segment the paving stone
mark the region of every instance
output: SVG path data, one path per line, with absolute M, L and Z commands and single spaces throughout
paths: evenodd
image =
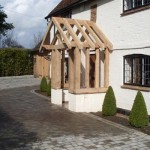
M 48 100 L 37 96 L 30 92 L 33 89 L 37 88 L 38 87 L 34 86 L 29 87 L 23 87 L 0 91 L 0 118 L 1 122 L 0 131 L 0 149 L 21 150 L 79 150 L 128 150 L 132 149 L 146 150 L 150 149 L 150 136 L 139 132 L 133 131 L 133 129 L 131 133 L 130 129 L 125 130 L 116 126 L 102 122 L 96 119 L 82 113 L 73 113 L 63 108 L 50 104 Z

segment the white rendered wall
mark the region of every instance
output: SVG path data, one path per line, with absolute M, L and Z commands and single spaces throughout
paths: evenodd
M 85 9 L 81 11 L 80 7 L 73 10 L 72 14 L 72 18 L 77 19 L 91 20 L 90 19 L 90 7 L 95 4 L 99 5 L 98 6 L 97 11 L 97 24 L 112 43 L 113 43 L 114 49 L 130 48 L 141 47 L 150 46 L 150 18 L 149 20 L 150 14 L 150 9 L 149 9 L 132 14 L 121 17 L 123 6 L 123 0 L 97 0 L 85 6 Z
M 81 11 L 80 8 L 74 9 L 72 15 L 73 13 L 72 18 L 79 19 L 84 19 L 89 20 L 90 18 L 90 7 L 95 4 L 99 5 L 98 6 L 97 11 L 97 24 L 103 32 L 113 44 L 113 49 L 119 49 L 113 51 L 110 56 L 110 84 L 113 88 L 116 95 L 117 103 L 118 107 L 130 110 L 131 108 L 137 92 L 136 90 L 124 89 L 120 88 L 123 84 L 123 56 L 136 53 L 137 54 L 143 54 L 150 55 L 150 48 L 144 49 L 144 47 L 150 46 L 150 9 L 149 9 L 132 14 L 121 17 L 123 6 L 123 0 L 98 0 L 91 3 L 88 3 L 85 7 L 85 9 Z M 148 110 L 149 116 L 150 114 L 150 92 L 142 92 L 145 99 Z M 83 99 L 82 95 L 80 99 Z M 136 49 L 136 48 L 140 48 L 141 49 Z
M 62 89 L 56 89 L 58 90 L 52 89 L 51 90 L 51 101 L 53 104 L 62 105 Z
M 129 54 L 144 54 L 149 55 L 150 53 L 150 48 L 148 49 L 131 50 L 113 51 L 112 55 L 111 53 L 110 62 L 110 84 L 113 88 L 116 96 L 117 103 L 117 107 L 126 109 L 131 110 L 131 108 L 133 104 L 133 102 L 137 93 L 137 90 L 123 89 L 121 87 L 123 84 L 123 56 Z M 150 115 L 150 92 L 142 92 L 143 96 L 144 96 L 145 100 L 149 115 Z
M 69 93 L 69 110 L 76 112 L 95 112 L 100 111 L 102 110 L 102 106 L 105 94 L 106 93 L 90 94 L 73 94 Z
M 63 95 L 63 100 L 64 102 L 68 102 L 69 100 L 69 91 L 68 90 L 64 90 L 63 88 L 63 93 L 62 97 Z
M 123 1 L 118 0 L 114 0 L 107 3 L 103 4 L 104 2 L 99 1 L 99 4 L 102 5 L 98 7 L 98 17 L 97 24 L 100 25 L 100 26 L 103 31 L 108 37 L 110 39 L 114 46 L 114 50 L 116 47 L 117 49 L 121 48 L 132 48 L 139 47 L 150 46 L 150 27 L 149 29 L 150 23 L 150 19 L 148 19 L 150 16 L 150 9 L 149 9 L 139 12 L 122 17 L 121 18 L 122 8 L 123 4 L 122 3 Z

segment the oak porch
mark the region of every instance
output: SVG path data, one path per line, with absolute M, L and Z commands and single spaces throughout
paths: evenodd
M 105 93 L 109 85 L 109 51 L 113 48 L 111 43 L 102 32 L 95 23 L 91 21 L 81 20 L 68 19 L 64 18 L 53 17 L 49 25 L 48 30 L 45 36 L 41 45 L 40 50 L 47 50 L 51 52 L 52 75 L 51 77 L 52 89 L 56 90 L 64 88 L 64 63 L 65 53 L 68 52 L 69 58 L 69 84 L 68 89 L 70 93 L 75 94 L 82 94 L 101 93 Z M 94 50 L 96 58 L 95 63 L 95 81 L 93 89 L 90 86 L 90 77 L 89 73 L 90 69 L 90 56 L 91 50 Z M 102 86 L 100 83 L 101 76 L 100 75 L 101 68 L 100 63 L 100 56 L 103 51 L 105 56 L 104 63 L 104 83 Z M 85 67 L 84 65 L 85 71 L 85 80 L 81 81 L 81 64 L 82 58 L 81 51 L 85 50 Z M 52 30 L 53 26 L 55 28 L 54 37 L 51 39 Z M 81 86 L 81 82 L 83 82 L 85 86 Z

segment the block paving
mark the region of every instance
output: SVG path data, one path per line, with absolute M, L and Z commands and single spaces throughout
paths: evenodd
M 95 117 L 86 113 L 77 113 L 71 112 L 62 107 L 51 104 L 48 100 L 38 96 L 30 91 L 39 87 L 33 86 L 28 87 L 23 87 L 4 90 L 0 90 L 0 150 L 150 150 L 150 136 L 135 130 L 124 127 L 119 126 L 116 124 L 100 119 L 100 120 Z

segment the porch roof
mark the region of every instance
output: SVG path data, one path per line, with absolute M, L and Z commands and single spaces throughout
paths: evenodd
M 47 31 L 40 47 L 40 51 L 43 49 L 49 50 L 58 49 L 70 49 L 73 47 L 77 47 L 80 49 L 87 48 L 93 48 L 91 49 L 99 48 L 103 49 L 108 48 L 111 50 L 113 46 L 112 44 L 100 29 L 94 22 L 85 20 L 70 19 L 66 18 L 52 17 L 52 18 L 49 24 Z M 53 26 L 56 28 L 55 33 L 53 39 L 50 39 L 51 31 Z

